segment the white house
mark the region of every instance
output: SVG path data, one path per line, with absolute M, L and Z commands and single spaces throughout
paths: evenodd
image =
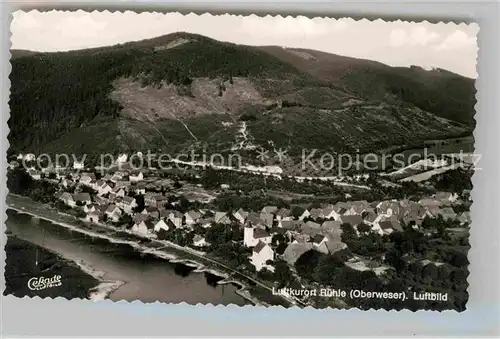
M 90 176 L 86 175 L 82 175 L 79 180 L 79 181 L 81 184 L 89 186 L 91 183 L 93 179 Z
M 445 192 L 437 192 L 434 196 L 434 198 L 442 203 L 444 203 L 455 202 L 458 198 L 459 197 L 457 193 Z
M 138 233 L 142 234 L 146 234 L 151 233 L 151 230 L 155 228 L 149 220 L 137 220 L 132 227 L 132 231 Z
M 74 199 L 73 198 L 72 194 L 71 194 L 67 192 L 63 192 L 59 198 L 62 201 L 67 205 L 71 207 L 75 207 L 76 205 L 76 203 Z
M 123 187 L 116 186 L 116 187 L 112 189 L 112 194 L 118 197 L 124 197 L 126 192 L 125 191 Z
M 337 212 L 342 208 L 337 208 L 333 205 L 329 204 L 330 205 L 325 206 L 322 211 L 323 211 L 323 215 L 325 219 L 330 219 L 339 220 L 339 219 L 341 215 Z
M 272 236 L 265 230 L 261 228 L 248 227 L 244 227 L 244 245 L 247 247 L 251 247 L 255 246 L 261 241 L 266 244 L 270 244 L 272 240 Z
M 119 164 L 126 163 L 128 159 L 128 155 L 126 154 L 120 154 L 118 157 L 116 162 Z
M 192 225 L 196 223 L 201 216 L 201 213 L 193 210 L 190 210 L 184 214 L 185 222 L 188 225 Z
M 142 171 L 137 173 L 131 173 L 129 176 L 129 181 L 132 182 L 138 182 L 143 180 L 144 178 Z
M 80 170 L 80 169 L 84 169 L 84 163 L 83 159 L 81 162 L 75 160 L 73 164 L 73 169 Z
M 96 208 L 94 204 L 88 204 L 90 205 L 85 205 L 83 208 L 84 212 L 87 213 L 93 212 L 96 211 Z
M 199 235 L 195 235 L 193 239 L 193 245 L 198 247 L 202 247 L 210 245 L 208 244 L 210 243 L 206 242 L 205 238 Z
M 112 205 L 109 205 L 105 212 L 108 218 L 115 222 L 117 222 L 120 218 L 122 214 L 122 211 L 114 204 L 110 204 Z
M 98 181 L 97 185 L 96 186 L 97 194 L 100 196 L 104 195 L 108 193 L 112 192 L 112 188 L 104 181 Z
M 168 231 L 169 229 L 169 227 L 166 222 L 162 219 L 160 219 L 154 226 L 154 230 L 155 232 L 159 232 L 161 230 Z
M 256 271 L 260 271 L 265 267 L 271 270 L 273 269 L 265 263 L 269 260 L 274 260 L 274 252 L 270 246 L 264 242 L 260 241 L 253 249 L 251 258 L 250 259 L 251 263 L 255 266 Z
M 28 173 L 32 178 L 32 179 L 36 180 L 40 180 L 41 178 L 41 172 L 38 171 L 34 169 L 30 169 L 28 172 Z
M 182 228 L 183 224 L 183 214 L 177 211 L 173 211 L 173 212 L 169 214 L 168 219 L 176 228 Z
M 122 198 L 120 202 L 117 202 L 117 205 L 125 211 L 126 213 L 131 214 L 133 210 L 137 205 L 135 198 L 127 196 L 126 196 Z
M 234 218 L 240 222 L 242 224 L 244 224 L 246 219 L 248 215 L 248 212 L 244 211 L 241 207 L 239 210 L 233 213 Z
M 301 220 L 302 220 L 310 216 L 310 213 L 306 208 L 303 213 L 300 215 L 298 219 Z
M 146 186 L 144 184 L 140 183 L 135 187 L 135 193 L 138 194 L 144 195 L 146 192 Z
M 100 216 L 99 212 L 95 211 L 91 211 L 93 212 L 89 212 L 86 216 L 86 220 L 89 222 L 91 222 L 95 223 L 99 222 Z

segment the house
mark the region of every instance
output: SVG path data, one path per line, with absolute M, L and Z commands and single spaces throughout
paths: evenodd
M 283 254 L 283 259 L 290 265 L 294 265 L 298 258 L 304 254 L 306 252 L 312 249 L 313 247 L 312 243 L 302 242 L 304 243 L 290 243 L 285 250 Z
M 300 220 L 304 220 L 306 218 L 310 216 L 310 213 L 306 208 L 299 217 L 298 219 Z
M 336 209 L 334 205 L 329 204 L 325 206 L 324 206 L 322 210 L 322 214 L 324 219 L 332 219 L 337 220 L 340 218 L 340 214 L 338 213 L 342 208 L 340 207 Z
M 256 271 L 261 271 L 264 267 L 269 269 L 270 268 L 267 263 L 269 260 L 274 261 L 274 252 L 270 246 L 266 243 L 259 241 L 255 247 L 253 248 L 252 255 L 250 259 L 251 263 L 255 266 Z
M 63 201 L 65 204 L 71 207 L 75 207 L 76 205 L 76 203 L 72 195 L 73 194 L 71 194 L 67 192 L 63 192 L 59 198 L 59 200 Z
M 231 222 L 231 220 L 227 213 L 223 212 L 216 212 L 215 214 L 214 221 L 215 223 L 226 224 L 230 224 Z
M 320 219 L 324 218 L 323 211 L 321 208 L 314 208 L 310 210 L 310 215 L 309 217 L 313 219 L 313 220 Z
M 265 230 L 261 228 L 249 227 L 245 227 L 244 230 L 244 245 L 247 247 L 251 247 L 256 246 L 256 244 L 260 241 L 261 241 L 268 244 L 271 243 L 272 239 L 271 235 Z
M 321 226 L 321 229 L 331 235 L 339 238 L 340 239 L 342 232 L 341 226 L 341 222 L 337 220 L 329 220 L 324 222 Z
M 28 173 L 32 178 L 32 179 L 36 180 L 40 180 L 41 178 L 41 172 L 34 169 L 30 169 L 28 172 Z
M 233 213 L 233 216 L 239 223 L 244 224 L 247 217 L 249 213 L 245 211 L 241 208 L 239 210 Z
M 330 240 L 325 243 L 328 250 L 330 254 L 333 254 L 339 251 L 343 250 L 347 248 L 347 245 L 339 240 L 340 239 L 334 239 L 330 238 L 328 239 Z
M 448 204 L 456 201 L 458 198 L 459 197 L 457 193 L 445 192 L 437 192 L 434 196 L 435 199 L 443 204 Z
M 202 216 L 200 212 L 192 210 L 190 210 L 184 214 L 185 222 L 188 225 L 192 225 L 196 223 L 201 216 Z
M 150 206 L 144 208 L 142 212 L 140 213 L 148 215 L 152 218 L 155 219 L 159 219 L 160 217 L 160 212 L 158 208 Z
M 261 213 L 273 214 L 277 212 L 278 211 L 278 207 L 276 206 L 265 206 L 261 211 Z
M 119 220 L 122 214 L 122 211 L 114 204 L 110 204 L 107 208 L 105 212 L 108 218 L 114 222 L 120 221 Z
M 128 155 L 126 154 L 120 154 L 117 159 L 116 162 L 117 164 L 121 164 L 126 163 L 128 159 Z
M 181 212 L 177 211 L 173 211 L 169 214 L 168 219 L 168 220 L 172 222 L 173 225 L 177 228 L 182 228 L 183 226 L 183 220 L 184 216 Z
M 270 213 L 261 212 L 259 216 L 265 226 L 270 227 L 272 227 L 274 218 L 274 215 Z
M 161 230 L 168 231 L 170 228 L 167 224 L 163 219 L 160 219 L 154 226 L 154 232 L 158 233 Z
M 470 212 L 466 211 L 464 211 L 459 215 L 457 219 L 459 220 L 461 225 L 468 224 L 472 221 L 471 220 Z
M 309 221 L 302 225 L 302 226 L 301 230 L 303 234 L 306 234 L 312 237 L 322 232 L 321 225 L 318 223 L 311 221 Z
M 328 238 L 325 236 L 321 234 L 316 234 L 312 239 L 313 244 L 314 246 L 319 247 L 327 242 L 328 242 Z
M 118 206 L 123 209 L 126 213 L 130 214 L 132 213 L 134 208 L 137 207 L 137 203 L 134 197 L 126 196 L 122 198 L 117 203 Z
M 362 213 L 361 217 L 362 217 L 364 222 L 369 225 L 372 225 L 378 221 L 378 218 L 379 220 L 381 216 L 378 215 L 374 212 L 368 212 L 366 211 Z
M 77 205 L 87 205 L 91 203 L 91 198 L 89 193 L 85 192 L 81 192 L 73 195 L 73 198 Z
M 446 207 L 439 210 L 438 215 L 442 216 L 444 220 L 452 220 L 457 218 L 457 215 L 453 208 L 449 207 Z
M 146 185 L 143 183 L 138 183 L 135 187 L 134 191 L 136 194 L 143 195 L 146 193 Z
M 346 223 L 349 224 L 354 227 L 362 223 L 363 221 L 362 217 L 359 215 L 342 215 L 340 218 L 340 220 L 342 224 Z
M 302 228 L 303 224 L 305 224 L 301 221 L 297 220 L 284 220 L 279 222 L 278 226 L 291 231 L 297 230 L 301 228 Z
M 387 216 L 398 215 L 400 214 L 401 209 L 401 205 L 395 200 L 387 200 L 379 203 L 376 208 L 379 214 L 383 214 Z
M 80 184 L 87 186 L 89 186 L 93 179 L 88 175 L 86 174 L 82 174 L 80 177 Z
M 202 247 L 210 245 L 208 244 L 210 243 L 206 242 L 205 238 L 198 234 L 194 236 L 193 241 L 193 245 L 197 247 Z
M 291 213 L 291 210 L 284 208 L 280 208 L 275 214 L 276 220 L 280 221 L 289 220 L 293 220 L 293 217 Z
M 132 231 L 138 233 L 142 234 L 146 234 L 150 233 L 154 230 L 154 226 L 152 222 L 149 220 L 142 220 L 134 222 L 134 223 L 132 227 Z
M 259 213 L 255 212 L 250 212 L 247 216 L 246 220 L 246 224 L 252 226 L 252 227 L 256 227 L 265 228 L 265 224 L 263 220 L 261 218 Z
M 112 177 L 112 175 L 110 174 L 106 174 L 103 178 L 102 176 L 102 180 L 106 182 L 107 182 L 111 181 Z
M 98 195 L 94 196 L 94 202 L 96 206 L 102 205 L 107 203 L 108 201 L 109 200 L 103 197 L 100 196 L 96 196 Z
M 62 180 L 61 178 L 60 185 L 66 188 L 72 185 L 72 181 L 69 179 L 63 178 Z
M 143 173 L 139 171 L 140 172 L 134 172 L 129 174 L 129 181 L 132 182 L 138 182 L 143 180 L 144 178 Z
M 81 162 L 75 160 L 73 163 L 73 169 L 79 170 L 84 169 L 84 163 L 83 159 Z
M 398 221 L 389 219 L 391 220 L 387 220 L 379 222 L 379 225 L 382 230 L 385 234 L 389 234 L 396 231 L 403 231 L 403 230 L 400 223 Z
M 205 228 L 209 228 L 211 227 L 213 222 L 213 218 L 210 217 L 206 217 L 206 218 L 199 219 L 197 223 L 202 227 Z
M 86 216 L 86 221 L 93 223 L 98 223 L 102 217 L 102 213 L 100 211 L 94 210 L 96 211 L 89 212 Z
M 88 213 L 96 211 L 96 206 L 93 204 L 88 204 L 90 205 L 86 205 L 83 207 L 83 211 L 86 213 Z
M 98 180 L 96 187 L 97 195 L 101 196 L 111 192 L 113 190 L 105 181 L 101 180 L 99 182 Z
M 168 202 L 168 198 L 162 195 L 155 194 L 151 194 L 150 192 L 146 193 L 144 198 L 145 202 L 146 205 L 155 207 L 160 208 L 164 207 Z
M 348 203 L 348 207 L 346 212 L 343 214 L 348 215 L 361 215 L 362 213 L 368 209 L 371 209 L 371 207 L 367 201 L 361 200 L 363 201 L 353 201 Z
M 144 195 L 144 199 L 145 205 L 150 206 L 156 205 L 156 201 L 155 196 L 156 198 L 157 194 L 152 192 L 146 192 Z
M 116 186 L 112 189 L 111 193 L 113 196 L 118 197 L 124 197 L 126 192 L 124 188 L 119 186 Z

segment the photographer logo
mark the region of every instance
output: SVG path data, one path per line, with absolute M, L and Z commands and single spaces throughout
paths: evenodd
M 54 276 L 50 278 L 42 277 L 35 277 L 31 278 L 28 282 L 28 288 L 31 290 L 43 290 L 48 288 L 61 286 L 62 284 L 60 275 L 54 275 Z

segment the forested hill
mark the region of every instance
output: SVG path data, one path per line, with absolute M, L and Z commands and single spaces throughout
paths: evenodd
M 474 86 L 470 79 L 443 72 L 429 76 L 419 70 L 393 68 L 373 62 L 335 56 L 300 63 L 295 57 L 288 57 L 272 48 L 253 47 L 221 42 L 200 35 L 176 33 L 157 38 L 107 47 L 56 53 L 38 53 L 27 51 L 12 51 L 12 61 L 9 133 L 10 152 L 72 151 L 77 152 L 111 152 L 135 149 L 146 146 L 155 147 L 182 145 L 193 140 L 206 141 L 215 134 L 205 130 L 229 126 L 224 121 L 236 123 L 241 116 L 253 116 L 248 124 L 250 132 L 255 132 L 255 142 L 273 141 L 277 144 L 295 142 L 294 147 L 305 143 L 322 145 L 327 137 L 335 147 L 351 148 L 366 144 L 384 148 L 394 143 L 410 143 L 429 138 L 441 138 L 470 132 L 473 127 Z M 389 129 L 371 141 L 367 136 L 373 134 L 363 126 L 358 128 L 356 133 L 343 136 L 332 129 L 361 123 L 376 127 L 378 120 L 381 129 L 393 128 L 400 137 L 389 136 Z M 316 122 L 324 125 L 324 118 L 332 135 L 317 136 L 317 129 L 308 127 Z M 234 130 L 224 127 L 215 143 L 234 139 Z M 268 103 L 283 100 L 289 107 L 280 112 Z M 429 123 L 429 130 L 420 128 L 425 121 Z M 225 114 L 212 117 L 213 112 Z M 381 123 L 389 119 L 392 125 Z M 357 107 L 348 107 L 353 101 Z M 410 119 L 417 119 L 414 125 Z
M 369 60 L 352 58 L 313 50 L 289 48 L 284 48 L 276 46 L 265 46 L 261 49 L 291 64 L 305 72 L 336 85 L 346 87 L 359 95 L 373 99 L 381 99 L 391 94 L 406 102 L 445 118 L 471 125 L 475 125 L 474 116 L 474 109 L 476 92 L 474 79 L 469 78 L 438 68 L 429 71 L 417 66 L 405 67 L 393 67 L 377 62 Z

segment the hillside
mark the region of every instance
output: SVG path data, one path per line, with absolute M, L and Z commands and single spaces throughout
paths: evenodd
M 385 100 L 392 95 L 401 100 L 433 113 L 441 117 L 471 125 L 475 125 L 474 116 L 474 110 L 476 89 L 473 79 L 467 78 L 442 69 L 436 69 L 428 71 L 416 66 L 408 67 L 391 67 L 375 61 L 352 58 L 312 50 L 289 48 L 284 48 L 276 46 L 265 46 L 261 49 L 311 75 L 364 97 L 374 100 Z
M 471 80 L 445 71 L 431 72 L 410 68 L 393 68 L 376 62 L 343 57 L 321 52 L 270 47 L 253 47 L 221 42 L 200 35 L 175 33 L 157 38 L 107 47 L 59 53 L 13 53 L 11 80 L 10 152 L 63 152 L 92 154 L 151 149 L 172 152 L 189 149 L 208 148 L 209 152 L 237 150 L 250 153 L 257 147 L 284 147 L 291 154 L 299 154 L 304 147 L 338 151 L 370 151 L 393 146 L 418 144 L 424 140 L 444 138 L 470 133 L 473 127 L 474 86 Z

